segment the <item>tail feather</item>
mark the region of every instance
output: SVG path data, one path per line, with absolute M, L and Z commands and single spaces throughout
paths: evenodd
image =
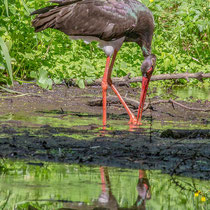
M 46 29 L 47 28 L 55 28 L 57 14 L 59 13 L 61 8 L 57 6 L 51 6 L 49 7 L 43 8 L 39 10 L 33 12 L 32 15 L 34 14 L 38 14 L 32 22 L 32 26 L 35 28 L 35 32 L 39 32 Z
M 84 1 L 82 0 L 50 0 L 50 2 L 59 4 L 61 6 L 72 4 L 80 1 Z
M 47 28 L 56 28 L 56 21 L 59 22 L 65 20 L 62 18 L 67 16 L 66 15 L 70 10 L 70 8 L 64 6 L 68 5 L 73 4 L 79 1 L 83 1 L 81 0 L 53 0 L 51 2 L 60 4 L 58 5 L 54 5 L 39 9 L 31 13 L 31 15 L 37 15 L 33 21 L 32 20 L 32 25 L 35 29 L 35 32 L 39 32 L 46 29 Z M 61 18 L 60 19 L 60 20 L 57 19 Z M 60 18 L 57 18 L 58 17 Z
M 44 30 L 48 28 L 54 28 L 55 24 L 55 23 L 54 19 L 50 21 L 46 24 L 42 26 L 44 27 L 40 28 L 40 32 L 42 30 Z M 38 32 L 38 31 L 37 30 L 37 32 Z
M 49 22 L 50 22 L 56 18 L 56 14 L 47 16 L 44 17 L 40 16 L 35 18 L 32 22 L 32 25 L 36 28 L 34 29 L 39 28 L 44 25 L 48 23 Z
M 71 8 L 65 6 L 67 5 L 71 5 L 78 2 L 82 1 L 84 0 L 52 0 L 49 2 L 56 3 L 58 4 L 39 9 L 31 13 L 31 15 L 37 15 L 33 21 L 32 20 L 32 25 L 35 29 L 35 32 L 39 32 L 46 29 L 47 28 L 56 28 L 57 23 L 59 23 L 65 20 L 67 13 L 70 12 Z
M 52 5 L 54 6 L 50 6 L 43 8 L 33 11 L 30 15 L 41 14 L 45 13 L 56 7 L 58 5 Z

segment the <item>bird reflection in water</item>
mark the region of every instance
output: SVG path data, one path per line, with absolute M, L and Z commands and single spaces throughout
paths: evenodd
M 112 193 L 111 184 L 109 177 L 108 168 L 106 167 L 101 167 L 100 170 L 101 174 L 101 178 L 102 186 L 101 184 L 102 191 L 99 197 L 98 202 L 99 203 L 102 205 L 103 209 L 119 210 L 120 209 L 128 209 L 130 210 L 139 209 L 141 210 L 146 209 L 146 200 L 152 199 L 151 198 L 150 187 L 148 179 L 145 171 L 143 170 L 139 170 L 139 177 L 138 181 L 137 188 L 138 195 L 135 203 L 132 207 L 126 208 L 120 208 L 118 204 L 116 199 Z
M 149 181 L 147 177 L 146 172 L 143 170 L 139 170 L 139 178 L 137 186 L 138 195 L 137 200 L 134 206 L 135 207 L 137 208 L 135 209 L 146 209 L 146 200 L 152 199 L 151 198 L 151 193 L 150 188 Z
M 65 207 L 59 210 L 75 209 L 96 210 L 145 210 L 146 208 L 146 201 L 150 199 L 151 199 L 150 185 L 145 171 L 143 170 L 139 170 L 139 175 L 138 179 L 137 188 L 138 195 L 136 199 L 136 202 L 130 207 L 120 207 L 115 197 L 112 193 L 112 189 L 108 168 L 106 167 L 100 167 L 101 183 L 101 192 L 97 200 L 94 201 L 92 205 L 88 205 L 85 203 L 80 202 L 74 203 L 75 202 L 63 204 L 66 206 Z

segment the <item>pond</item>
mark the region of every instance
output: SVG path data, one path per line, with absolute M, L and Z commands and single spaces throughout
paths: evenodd
M 159 171 L 153 170 L 135 170 L 101 166 L 94 166 L 90 167 L 79 165 L 60 164 L 45 162 L 26 162 L 22 161 L 0 160 L 0 208 L 3 209 L 91 209 L 191 209 L 209 209 L 209 197 L 210 181 L 203 181 L 189 177 L 171 176 L 167 174 L 163 174 Z
M 165 88 L 167 89 L 161 88 L 157 88 L 154 95 L 162 96 L 160 97 L 163 98 L 177 98 L 180 100 L 190 101 L 201 100 L 210 100 L 210 89 L 207 85 L 207 87 L 199 87 L 195 85 L 196 86 L 189 86 L 191 87 L 186 86 L 182 87 L 183 86 L 177 86 L 175 85 L 171 88 Z
M 151 109 L 145 111 L 143 117 L 143 125 L 138 127 L 132 127 L 128 125 L 128 117 L 121 105 L 112 104 L 108 105 L 108 125 L 105 131 L 102 127 L 101 106 L 89 106 L 88 101 L 101 96 L 101 87 L 91 87 L 84 90 L 72 87 L 67 89 L 62 86 L 56 87 L 50 91 L 44 91 L 33 85 L 23 86 L 16 86 L 16 90 L 20 92 L 32 92 L 32 95 L 26 95 L 19 97 L 12 95 L 4 94 L 0 101 L 0 209 L 85 209 L 203 209 L 209 209 L 210 169 L 210 117 L 209 112 L 197 112 L 181 108 L 167 103 L 154 105 Z M 151 101 L 178 96 L 182 103 L 188 106 L 207 109 L 209 106 L 207 90 L 202 90 L 200 95 L 198 87 L 192 90 L 195 94 L 191 97 L 191 89 L 174 89 L 166 98 L 166 91 L 158 89 Z M 129 97 L 139 96 L 139 89 L 125 88 L 121 90 L 128 93 Z

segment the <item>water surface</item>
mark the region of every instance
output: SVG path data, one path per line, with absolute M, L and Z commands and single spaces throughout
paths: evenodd
M 208 209 L 209 205 L 209 196 L 210 182 L 186 177 L 171 176 L 167 174 L 163 174 L 159 171 L 143 170 L 135 170 L 107 167 L 98 167 L 100 166 L 91 167 L 76 165 L 31 162 L 29 163 L 21 161 L 0 160 L 0 209 L 27 209 L 33 207 L 37 209 L 100 209 L 104 208 L 109 209 L 197 209 Z

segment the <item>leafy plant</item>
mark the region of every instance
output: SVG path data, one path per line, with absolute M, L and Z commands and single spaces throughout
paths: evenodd
M 45 0 L 36 1 L 34 0 L 23 1 L 25 0 L 0 0 L 0 35 L 8 47 L 7 43 L 12 43 L 9 53 L 11 60 L 13 78 L 17 79 L 28 80 L 36 78 L 39 85 L 50 88 L 50 78 L 54 81 L 61 81 L 64 79 L 76 79 L 80 87 L 84 87 L 84 80 L 93 80 L 103 76 L 104 69 L 106 58 L 102 50 L 98 49 L 96 42 L 87 45 L 82 41 L 75 41 L 69 40 L 69 37 L 57 30 L 49 29 L 39 33 L 35 33 L 31 25 L 31 21 L 34 17 L 29 16 L 29 13 L 34 10 L 49 5 Z M 150 8 L 154 15 L 155 23 L 155 32 L 152 45 L 153 53 L 157 55 L 157 67 L 154 74 L 192 72 L 193 73 L 202 71 L 204 73 L 209 71 L 208 54 L 209 56 L 208 36 L 209 32 L 208 23 L 208 1 L 199 0 L 195 1 L 186 0 L 166 1 L 157 0 L 153 1 L 145 0 L 141 1 Z M 135 43 L 124 43 L 118 54 L 112 75 L 120 77 L 130 73 L 132 77 L 141 75 L 140 67 L 143 60 L 142 52 Z M 12 80 L 5 77 L 8 73 L 8 68 L 4 55 L 0 60 L 0 76 L 4 75 L 3 80 L 8 83 Z M 40 75 L 45 75 L 39 72 L 47 72 L 44 80 L 40 80 L 48 84 L 42 85 L 39 81 Z M 191 80 L 190 84 L 198 83 L 198 80 Z M 158 82 L 164 84 L 171 82 Z M 36 76 L 32 72 L 36 72 Z M 180 82 L 185 84 L 185 81 Z
M 2 38 L 0 36 L 0 45 L 2 50 L 1 51 L 2 56 L 4 56 L 4 59 L 6 63 L 6 65 L 10 79 L 10 82 L 7 83 L 11 84 L 10 83 L 13 85 L 13 74 L 12 76 L 13 71 L 12 73 L 11 59 L 8 48 L 6 44 Z M 5 69 L 5 65 L 4 65 L 3 61 L 0 60 L 0 62 L 3 62 L 1 63 L 0 64 L 2 66 L 0 66 L 3 71 Z M 1 79 L 0 81 L 4 81 L 4 79 L 3 80 Z M 4 77 L 2 74 L 3 79 Z
M 45 89 L 52 89 L 52 85 L 53 83 L 52 79 L 49 78 L 48 73 L 46 70 L 41 68 L 40 70 L 39 68 L 39 72 L 36 72 L 32 71 L 31 73 L 31 77 L 36 79 L 37 80 L 37 84 L 41 87 Z

